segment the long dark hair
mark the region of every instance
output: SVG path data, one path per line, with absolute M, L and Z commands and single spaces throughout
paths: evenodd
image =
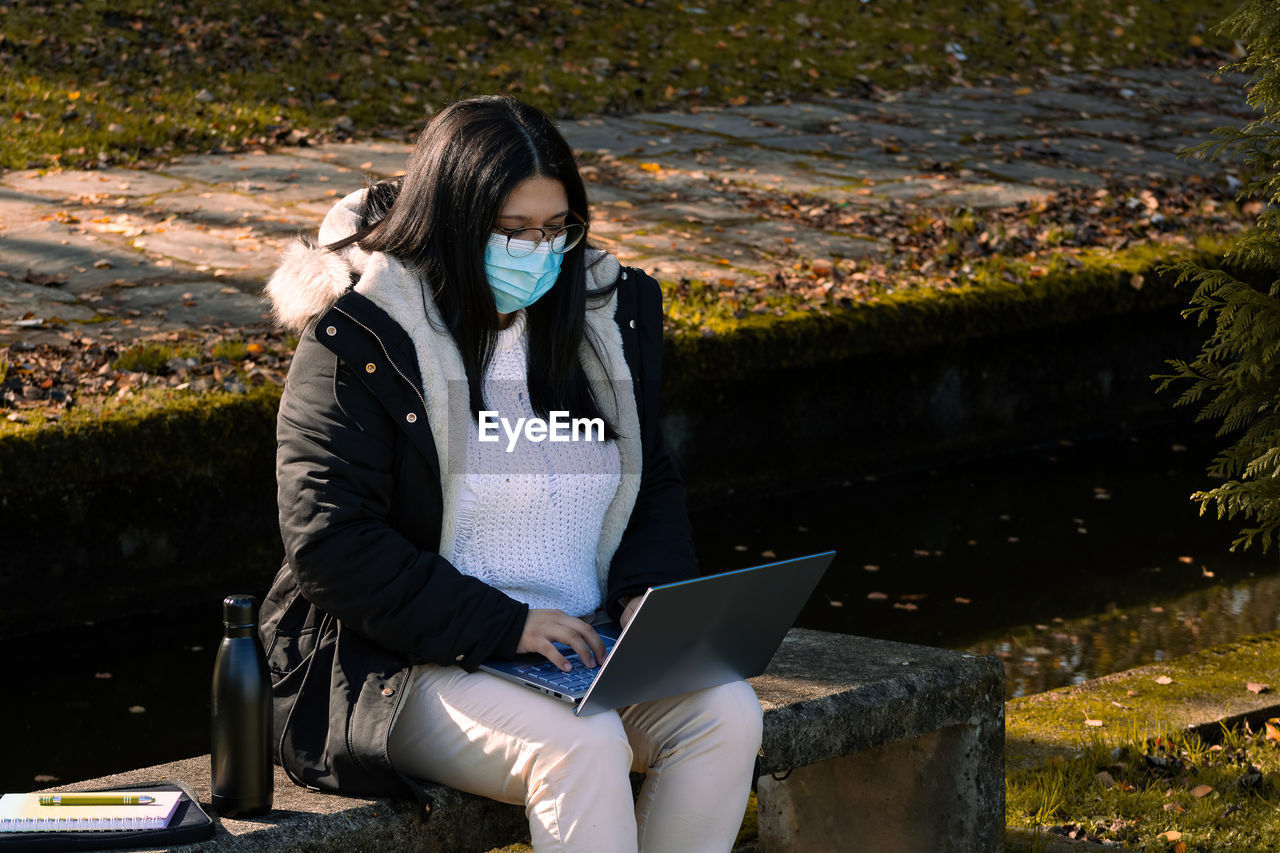
M 485 96 L 455 102 L 436 115 L 421 132 L 410 154 L 405 176 L 369 185 L 361 211 L 360 229 L 352 238 L 330 245 L 332 249 L 356 241 L 364 251 L 390 253 L 418 274 L 432 294 L 444 322 L 459 347 L 468 382 L 473 418 L 484 408 L 482 381 L 497 343 L 497 309 L 484 269 L 485 246 L 509 193 L 526 179 L 537 176 L 558 180 L 565 189 L 570 209 L 589 225 L 586 192 L 571 148 L 544 113 L 509 96 Z M 617 438 L 615 428 L 599 410 L 577 358 L 583 338 L 597 355 L 601 343 L 591 340 L 585 321 L 586 300 L 607 297 L 616 283 L 588 293 L 585 282 L 585 240 L 565 253 L 557 283 L 526 311 L 529 351 L 527 379 L 532 409 L 545 419 L 552 410 L 568 411 L 571 417 L 602 418 L 607 438 Z

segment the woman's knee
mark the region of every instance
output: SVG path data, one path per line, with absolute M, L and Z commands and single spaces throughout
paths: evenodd
M 711 688 L 707 691 L 710 710 L 717 720 L 720 737 L 725 741 L 751 749 L 753 753 L 758 749 L 762 738 L 763 720 L 763 710 L 750 684 L 745 681 L 737 681 Z

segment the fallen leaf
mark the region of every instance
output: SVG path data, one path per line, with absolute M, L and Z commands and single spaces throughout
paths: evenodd
M 1268 740 L 1280 742 L 1280 718 L 1271 718 L 1265 721 L 1266 735 Z
M 1167 685 L 1173 683 L 1173 680 L 1170 676 L 1162 675 L 1154 679 L 1156 684 Z
M 880 566 L 872 564 L 867 564 L 863 566 L 863 570 L 869 572 L 876 572 L 880 571 Z
M 1093 719 L 1085 719 L 1084 722 L 1085 725 L 1091 727 L 1105 727 L 1105 722 L 1101 720 Z
M 129 706 L 128 712 L 132 714 L 143 714 L 146 710 L 144 706 L 139 705 Z
M 1178 802 L 1170 802 L 1163 805 L 1163 810 L 1171 812 L 1180 813 L 1184 811 L 1184 809 Z
M 1187 847 L 1186 842 L 1180 841 L 1175 845 L 1174 853 L 1187 853 Z
M 1265 693 L 1270 691 L 1270 686 L 1264 683 L 1250 682 L 1246 682 L 1246 689 L 1251 692 L 1257 694 Z
M 1202 784 L 1192 789 L 1190 793 L 1197 798 L 1202 798 L 1210 793 L 1214 790 L 1212 786 Z
M 888 595 L 882 592 L 869 592 L 866 597 L 870 600 L 884 600 L 888 598 Z
M 1177 841 L 1182 837 L 1182 833 L 1175 830 L 1171 830 L 1164 833 L 1162 833 L 1160 837 L 1162 837 L 1169 841 Z

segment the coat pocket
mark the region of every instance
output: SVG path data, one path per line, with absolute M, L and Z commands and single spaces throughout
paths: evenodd
M 284 677 L 303 666 L 315 649 L 317 634 L 315 626 L 292 633 L 278 632 L 272 637 L 270 645 L 266 652 L 267 663 L 269 671 L 274 677 Z
M 280 571 L 263 605 L 261 628 L 268 668 L 274 683 L 303 665 L 316 648 L 318 627 L 324 614 L 301 595 L 293 575 L 287 564 Z

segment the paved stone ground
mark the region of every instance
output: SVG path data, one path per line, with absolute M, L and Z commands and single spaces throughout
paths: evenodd
M 760 197 L 803 195 L 818 204 L 872 212 L 909 204 L 938 208 L 1008 209 L 1076 187 L 1100 186 L 1118 176 L 1166 183 L 1201 174 L 1225 184 L 1229 163 L 1177 159 L 1179 149 L 1210 137 L 1210 129 L 1258 117 L 1243 100 L 1244 74 L 1211 78 L 1206 70 L 1150 69 L 1051 79 L 1046 88 L 956 88 L 888 94 L 878 101 L 853 99 L 568 121 L 561 128 L 582 157 L 593 208 L 593 238 L 622 258 L 664 278 L 764 284 L 797 258 L 812 260 L 876 258 L 892 251 L 883 238 L 808 226 L 792 217 L 776 217 Z M 360 186 L 365 175 L 392 176 L 402 171 L 409 145 L 375 140 L 253 154 L 186 156 L 155 169 L 0 173 L 0 344 L 118 343 L 187 330 L 210 333 L 265 327 L 261 288 L 283 242 L 299 230 L 315 230 L 335 199 Z

